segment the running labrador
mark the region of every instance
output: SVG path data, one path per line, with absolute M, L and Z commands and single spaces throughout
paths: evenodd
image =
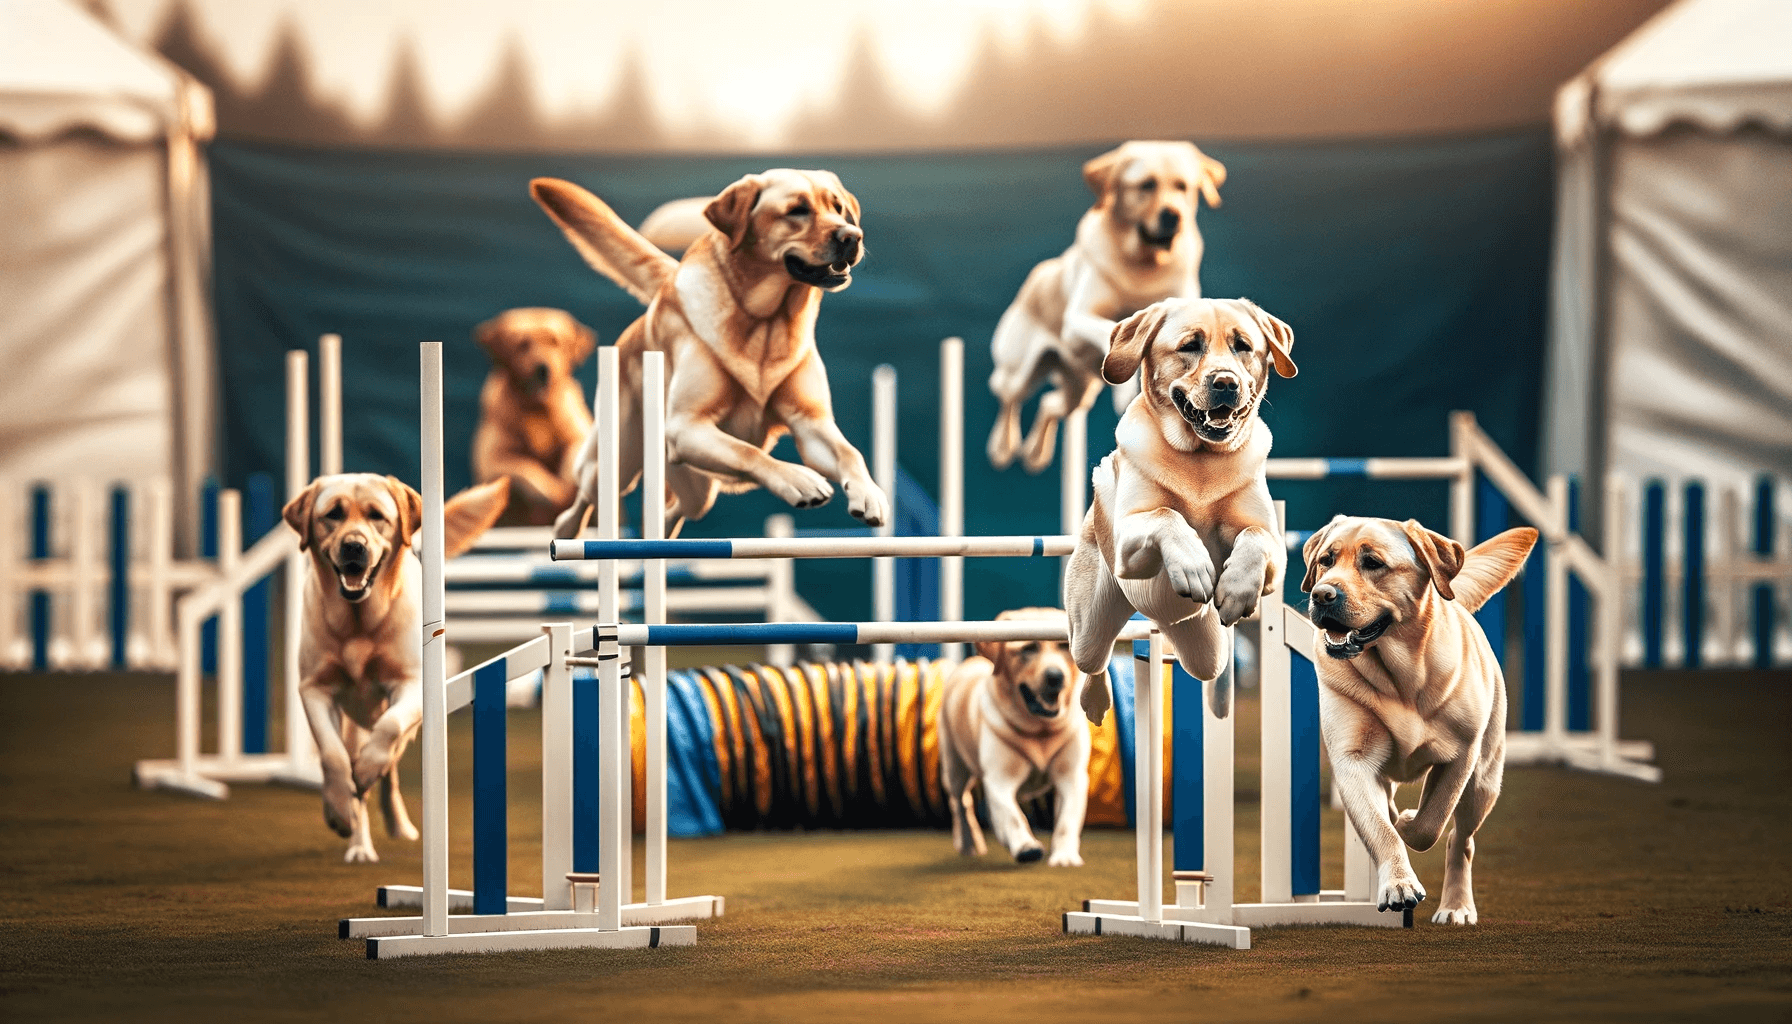
M 952 814 L 954 845 L 962 855 L 981 855 L 986 849 L 975 811 L 973 789 L 981 784 L 995 837 L 1017 861 L 1030 864 L 1046 854 L 1032 832 L 1019 804 L 1051 789 L 1057 798 L 1049 865 L 1081 867 L 1080 836 L 1086 810 L 1091 742 L 1088 723 L 1072 711 L 1083 679 L 1061 643 L 1028 641 L 978 643 L 976 656 L 966 659 L 949 676 L 940 708 L 941 776 Z M 1046 607 L 1003 612 L 997 620 L 1064 620 L 1064 612 Z
M 998 323 L 991 345 L 995 366 L 989 385 L 1001 406 L 987 445 L 987 456 L 995 469 L 1005 469 L 1020 451 L 1026 470 L 1040 473 L 1053 459 L 1059 422 L 1072 412 L 1090 408 L 1102 387 L 1102 368 L 1114 322 L 1167 297 L 1200 298 L 1199 272 L 1205 244 L 1196 226 L 1197 191 L 1211 207 L 1220 205 L 1218 188 L 1226 179 L 1226 168 L 1187 142 L 1131 141 L 1086 163 L 1082 174 L 1098 201 L 1079 219 L 1073 244 L 1061 255 L 1037 264 Z M 1033 425 L 1023 441 L 1020 432 L 1022 403 L 1047 379 L 1054 387 L 1041 399 Z M 1122 412 L 1134 393 L 1124 382 L 1116 382 L 1115 409 Z
M 1502 786 L 1507 698 L 1501 667 L 1473 612 L 1516 575 L 1539 536 L 1533 528 L 1510 529 L 1470 550 L 1414 521 L 1338 517 L 1308 540 L 1302 552 L 1308 568 L 1301 589 L 1311 594 L 1309 612 L 1327 656 L 1318 662 L 1322 730 L 1334 777 L 1349 819 L 1377 863 L 1377 905 L 1384 910 L 1411 910 L 1426 897 L 1405 849 L 1430 850 L 1450 821 L 1442 898 L 1433 923 L 1474 924 L 1477 920 L 1471 873 L 1475 833 L 1493 807 Z M 1397 786 L 1423 778 L 1418 809 L 1401 811 L 1393 803 Z
M 411 546 L 422 515 L 421 495 L 393 477 L 361 473 L 320 477 L 284 507 L 283 514 L 312 560 L 304 591 L 300 648 L 300 696 L 322 763 L 324 816 L 331 829 L 351 841 L 344 858 L 347 862 L 376 862 L 365 796 L 377 781 L 388 834 L 405 839 L 417 839 L 399 789 L 396 766 L 421 722 L 421 565 Z M 444 506 L 446 552 L 449 558 L 464 551 L 503 513 L 508 497 L 508 480 L 500 479 L 455 495 Z
M 474 337 L 494 363 L 480 394 L 480 422 L 473 439 L 472 466 L 475 481 L 483 483 L 509 476 L 511 483 L 511 505 L 503 519 L 526 525 L 548 525 L 574 501 L 573 460 L 593 421 L 575 370 L 589 358 L 595 345 L 595 333 L 562 309 L 519 308 L 506 311 L 476 327 Z
M 620 480 L 624 494 L 633 489 L 641 468 L 641 356 L 648 350 L 665 352 L 669 377 L 667 428 L 669 512 L 673 536 L 682 520 L 702 518 L 722 491 L 733 493 L 763 487 L 799 509 L 826 504 L 838 483 L 855 518 L 880 526 L 888 516 L 888 500 L 834 420 L 826 372 L 814 342 L 814 325 L 823 293 L 844 290 L 864 253 L 859 204 L 832 172 L 777 169 L 743 177 L 706 204 L 703 214 L 711 227 L 676 262 L 623 221 L 596 196 L 569 182 L 544 177 L 530 183 L 533 196 L 593 268 L 623 287 L 649 308 L 618 337 L 623 376 Z M 576 459 L 577 498 L 556 522 L 556 536 L 571 537 L 581 532 L 597 497 L 598 436 L 590 432 Z M 802 465 L 777 461 L 768 453 L 785 432 L 793 436 Z
M 1140 374 L 1141 389 L 1116 428 L 1116 448 L 1093 472 L 1092 500 L 1063 582 L 1072 657 L 1091 680 L 1084 693 L 1085 711 L 1098 724 L 1111 700 L 1104 670 L 1118 634 L 1136 609 L 1154 621 L 1170 642 L 1184 670 L 1206 682 L 1215 714 L 1227 715 L 1226 695 L 1212 686 L 1230 655 L 1230 626 L 1250 614 L 1264 594 L 1274 593 L 1285 571 L 1286 554 L 1264 473 L 1273 438 L 1257 414 L 1272 370 L 1283 377 L 1295 377 L 1292 329 L 1248 300 L 1168 299 L 1150 306 L 1116 325 L 1102 375 L 1115 384 Z

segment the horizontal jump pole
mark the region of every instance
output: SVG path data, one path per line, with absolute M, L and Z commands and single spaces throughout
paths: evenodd
M 1269 479 L 1322 479 L 1334 477 L 1362 477 L 1380 479 L 1453 479 L 1468 471 L 1469 465 L 1467 459 L 1451 457 L 1422 458 L 1389 457 L 1385 458 L 1272 458 L 1267 460 L 1266 473 Z
M 770 644 L 916 644 L 1026 641 L 1030 640 L 1068 642 L 1067 627 L 1048 621 L 1005 620 L 971 622 L 760 623 L 600 625 L 589 635 L 598 640 L 613 631 L 621 647 L 761 645 Z M 1148 637 L 1152 624 L 1143 620 L 1127 622 L 1118 639 L 1135 640 Z M 597 667 L 601 658 L 568 658 L 569 666 Z
M 1057 557 L 1072 554 L 1076 539 L 1069 536 L 989 536 L 985 537 L 891 537 L 692 539 L 654 540 L 557 540 L 550 543 L 550 555 L 556 561 L 618 559 L 732 558 L 1001 557 Z

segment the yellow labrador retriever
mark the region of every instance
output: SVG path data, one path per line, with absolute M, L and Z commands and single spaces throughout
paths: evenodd
M 674 534 L 682 520 L 705 516 L 719 493 L 763 487 L 796 508 L 815 507 L 830 500 L 836 482 L 846 494 L 853 517 L 880 526 L 888 515 L 888 499 L 873 481 L 862 455 L 843 436 L 834 419 L 826 373 L 814 341 L 814 326 L 822 295 L 849 286 L 852 269 L 864 256 L 859 203 L 831 172 L 776 169 L 740 178 L 703 207 L 711 230 L 691 242 L 681 261 L 675 261 L 630 227 L 596 196 L 569 182 L 544 177 L 530 183 L 533 196 L 592 267 L 629 291 L 649 308 L 617 338 L 623 374 L 620 478 L 624 494 L 634 488 L 641 464 L 641 362 L 646 350 L 665 352 L 669 376 L 667 428 L 669 512 Z M 590 433 L 575 462 L 579 496 L 555 523 L 558 537 L 573 537 L 582 530 L 596 497 L 597 433 Z M 768 452 L 786 432 L 793 436 L 802 465 L 775 460 Z
M 593 421 L 575 371 L 592 355 L 596 334 L 566 311 L 550 308 L 511 308 L 478 326 L 474 332 L 475 341 L 490 355 L 493 364 L 480 393 L 480 420 L 472 444 L 472 469 L 477 483 L 510 477 L 512 504 L 506 517 L 522 525 L 548 525 L 574 501 L 573 458 L 589 432 Z
M 1072 657 L 1091 678 L 1083 703 L 1092 721 L 1100 722 L 1111 699 L 1104 671 L 1118 633 L 1136 609 L 1154 621 L 1172 645 L 1184 670 L 1208 683 L 1209 700 L 1218 716 L 1229 713 L 1213 683 L 1230 656 L 1229 627 L 1252 612 L 1262 595 L 1274 592 L 1285 571 L 1286 554 L 1264 473 L 1273 438 L 1258 414 L 1272 367 L 1281 377 L 1295 377 L 1292 329 L 1248 300 L 1169 299 L 1150 306 L 1116 325 L 1103 367 L 1104 378 L 1117 384 L 1139 374 L 1142 387 L 1116 428 L 1116 448 L 1093 472 L 1092 500 L 1064 579 Z
M 1088 722 L 1073 712 L 1083 679 L 1062 644 L 1051 642 L 979 642 L 976 656 L 963 661 L 948 678 L 940 709 L 941 777 L 952 814 L 954 844 L 961 855 L 981 855 L 986 849 L 975 811 L 973 790 L 981 785 L 996 839 L 1018 862 L 1031 863 L 1047 855 L 1031 830 L 1019 803 L 1051 790 L 1056 794 L 1055 820 L 1048 865 L 1081 867 L 1080 836 L 1086 810 L 1091 742 Z M 997 620 L 1065 620 L 1059 609 L 1031 608 L 1001 613 Z
M 1195 224 L 1199 193 L 1211 207 L 1220 205 L 1218 187 L 1225 182 L 1226 168 L 1187 142 L 1131 141 L 1086 163 L 1082 174 L 1098 201 L 1080 218 L 1073 243 L 1062 255 L 1037 264 L 996 326 L 992 342 L 994 365 L 989 386 L 1001 405 L 986 448 L 992 466 L 1004 470 L 1020 452 L 1028 472 L 1042 471 L 1053 459 L 1059 422 L 1073 411 L 1089 409 L 1102 387 L 1102 367 L 1114 322 L 1164 298 L 1200 298 L 1199 271 L 1205 244 Z M 1041 399 L 1031 431 L 1021 440 L 1021 405 L 1048 379 L 1054 387 Z M 1115 390 L 1115 411 L 1123 411 L 1134 393 L 1121 381 Z
M 396 765 L 421 721 L 421 565 L 411 546 L 423 512 L 420 494 L 394 477 L 362 473 L 320 477 L 284 507 L 283 517 L 298 535 L 313 564 L 304 591 L 300 653 L 300 696 L 322 763 L 324 816 L 331 829 L 351 840 L 344 859 L 350 862 L 376 862 L 365 796 L 377 781 L 389 835 L 416 840 L 399 788 Z M 501 515 L 509 498 L 507 477 L 456 494 L 444 507 L 447 556 L 461 554 Z
M 1326 657 L 1318 662 L 1322 733 L 1347 815 L 1377 864 L 1378 906 L 1384 910 L 1411 910 L 1426 897 L 1405 849 L 1430 850 L 1449 821 L 1443 894 L 1433 923 L 1474 924 L 1477 920 L 1471 873 L 1475 833 L 1493 807 L 1502 786 L 1507 698 L 1501 667 L 1473 612 L 1515 576 L 1539 536 L 1534 528 L 1511 529 L 1469 550 L 1413 521 L 1338 517 L 1308 540 L 1302 552 L 1308 567 L 1301 588 L 1310 594 L 1309 617 L 1319 631 Z M 1393 802 L 1397 786 L 1424 779 L 1419 808 L 1400 811 Z

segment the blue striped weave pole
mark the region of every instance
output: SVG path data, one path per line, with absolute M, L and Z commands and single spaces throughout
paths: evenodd
M 474 913 L 484 915 L 507 913 L 507 739 L 506 735 L 507 661 L 501 658 L 475 670 L 473 684 L 473 823 Z
M 1475 536 L 1477 543 L 1490 539 L 1508 528 L 1510 520 L 1510 507 L 1504 495 L 1486 475 L 1476 471 Z M 1504 668 L 1507 654 L 1506 650 L 1508 597 L 1505 587 L 1488 599 L 1481 609 L 1474 614 L 1487 636 L 1496 656 Z
M 1291 695 L 1291 827 L 1290 831 L 1292 888 L 1293 895 L 1315 895 L 1320 892 L 1321 828 L 1320 775 L 1321 743 L 1318 683 L 1315 664 L 1290 648 L 1289 655 L 1289 680 Z
M 1066 630 L 1048 621 L 1025 621 L 805 623 L 599 624 L 596 636 L 612 630 L 622 647 L 671 646 L 761 646 L 769 644 L 847 644 L 1012 641 L 1032 640 L 1066 642 Z M 1150 623 L 1141 621 L 1127 622 L 1117 640 L 1134 640 L 1149 635 Z M 588 667 L 596 664 L 595 658 L 572 658 L 573 666 Z
M 1652 480 L 1645 487 L 1643 515 L 1643 563 L 1642 626 L 1644 651 L 1643 662 L 1645 668 L 1658 668 L 1662 665 L 1665 580 L 1665 488 L 1660 480 Z
M 111 665 L 116 671 L 127 668 L 130 591 L 130 536 L 129 531 L 130 491 L 122 485 L 116 485 L 111 492 L 110 513 L 110 555 L 111 561 L 109 607 L 109 624 L 111 640 Z
M 251 754 L 265 753 L 268 748 L 271 577 L 264 577 L 244 591 L 242 598 L 242 669 L 243 691 L 241 704 L 242 724 L 242 751 Z M 255 473 L 248 478 L 244 508 L 245 534 L 252 544 L 274 528 L 276 521 L 274 481 L 268 473 Z
M 551 540 L 550 557 L 556 561 L 575 560 L 824 558 L 903 557 L 913 558 L 958 557 L 1057 557 L 1071 554 L 1075 547 L 1075 537 L 1061 536 L 911 537 L 823 537 L 638 540 Z
M 1702 664 L 1705 600 L 1705 488 L 1699 481 L 1690 481 L 1685 485 L 1683 514 L 1682 589 L 1683 664 L 1688 668 L 1698 668 Z
M 1591 689 L 1589 592 L 1580 577 L 1571 571 L 1568 580 L 1568 606 L 1567 729 L 1571 731 L 1588 731 L 1591 727 Z M 1569 479 L 1568 506 L 1568 529 L 1577 534 L 1581 526 L 1580 480 L 1576 475 Z
M 1774 585 L 1764 580 L 1753 587 L 1752 631 L 1753 635 L 1753 666 L 1759 669 L 1769 669 L 1773 664 Z M 1776 522 L 1774 506 L 1775 490 L 1773 477 L 1762 475 L 1756 481 L 1751 547 L 1755 556 L 1764 561 L 1772 558 L 1774 553 L 1774 529 Z
M 32 662 L 34 671 L 48 671 L 52 606 L 50 593 L 42 588 L 31 592 L 31 608 Z M 31 559 L 40 561 L 50 559 L 51 511 L 51 496 L 48 486 L 40 484 L 33 487 L 31 494 Z

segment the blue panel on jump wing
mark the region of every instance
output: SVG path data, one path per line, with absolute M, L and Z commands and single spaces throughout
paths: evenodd
M 1315 664 L 1291 650 L 1289 675 L 1291 694 L 1291 825 L 1290 829 L 1292 892 L 1296 896 L 1320 893 L 1321 808 L 1320 795 L 1320 768 L 1321 740 L 1317 677 Z
M 1204 707 L 1202 683 L 1173 661 L 1172 679 L 1171 800 L 1172 805 L 1173 871 L 1201 871 L 1205 864 L 1204 833 Z
M 1128 827 L 1136 826 L 1136 803 L 1134 769 L 1134 741 L 1135 731 L 1134 708 L 1134 659 L 1122 657 L 1110 658 L 1108 674 L 1118 735 L 1117 750 L 1121 763 L 1125 808 Z
M 474 913 L 483 915 L 504 914 L 507 910 L 507 741 L 506 737 L 507 663 L 501 658 L 474 671 L 473 719 L 473 747 Z
M 598 752 L 599 726 L 599 704 L 598 681 L 595 672 L 574 672 L 572 681 L 573 701 L 573 775 L 574 805 L 573 849 L 574 871 L 594 874 L 599 871 L 600 844 L 599 829 L 600 766 Z

